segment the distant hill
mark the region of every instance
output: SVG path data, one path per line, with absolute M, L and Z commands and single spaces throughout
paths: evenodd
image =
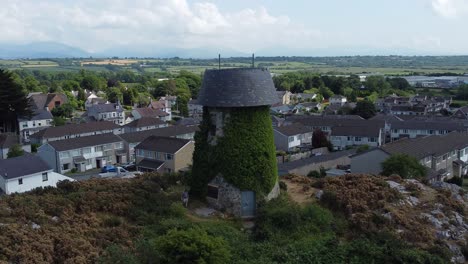
M 5 59 L 32 58 L 54 58 L 87 57 L 91 56 L 91 54 L 81 49 L 67 45 L 55 42 L 34 42 L 36 43 L 22 44 L 0 44 L 0 58 Z

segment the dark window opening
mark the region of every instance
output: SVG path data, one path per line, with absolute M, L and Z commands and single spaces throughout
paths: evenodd
M 215 185 L 208 185 L 207 193 L 207 197 L 215 199 L 218 199 L 219 187 Z

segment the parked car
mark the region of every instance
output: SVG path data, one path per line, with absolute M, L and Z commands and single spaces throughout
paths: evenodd
M 102 166 L 101 173 L 113 172 L 116 172 L 116 167 L 112 165 L 107 165 L 103 167 Z
M 136 169 L 136 164 L 134 162 L 131 162 L 127 163 L 121 166 L 125 169 L 129 171 L 135 171 Z

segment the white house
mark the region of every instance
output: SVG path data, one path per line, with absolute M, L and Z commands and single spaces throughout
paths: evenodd
M 29 142 L 30 136 L 37 132 L 41 130 L 52 126 L 53 117 L 51 113 L 46 109 L 35 109 L 31 118 L 24 117 L 18 118 L 19 129 L 19 133 L 21 142 Z
M 333 105 L 339 105 L 343 106 L 347 101 L 347 98 L 343 96 L 339 95 L 335 95 L 329 98 L 329 100 L 330 104 Z
M 0 187 L 5 194 L 18 193 L 26 192 L 39 187 L 45 187 L 49 186 L 56 187 L 57 183 L 64 180 L 74 181 L 73 179 L 57 173 L 53 172 L 49 165 L 39 157 L 31 154 L 25 154 L 27 155 L 3 160 L 0 160 Z
M 333 127 L 330 137 L 331 142 L 335 150 L 343 150 L 347 148 L 345 147 L 352 146 L 367 145 L 371 147 L 377 147 L 383 145 L 385 141 L 384 132 L 384 128 L 375 123 L 370 123 L 369 121 L 368 126 L 337 126 Z
M 296 123 L 296 124 L 287 125 L 274 128 L 274 137 L 275 145 L 278 150 L 288 151 L 292 151 L 302 146 L 311 145 L 312 141 L 312 131 L 304 126 Z
M 87 110 L 87 116 L 97 121 L 109 121 L 113 122 L 118 125 L 125 125 L 125 113 L 119 101 L 116 103 L 103 104 L 99 104 L 91 105 Z

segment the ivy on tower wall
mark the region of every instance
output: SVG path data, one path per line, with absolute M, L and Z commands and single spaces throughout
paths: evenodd
M 256 192 L 258 196 L 266 195 L 271 191 L 277 181 L 278 176 L 272 125 L 268 106 L 259 107 L 234 108 L 222 110 L 230 116 L 225 121 L 222 137 L 217 138 L 217 145 L 211 145 L 208 141 L 211 125 L 212 125 L 209 108 L 204 107 L 204 114 L 200 129 L 195 136 L 195 150 L 193 160 L 192 176 L 190 182 L 192 192 L 201 196 L 205 196 L 207 184 L 219 174 L 227 181 L 242 190 L 251 190 Z

